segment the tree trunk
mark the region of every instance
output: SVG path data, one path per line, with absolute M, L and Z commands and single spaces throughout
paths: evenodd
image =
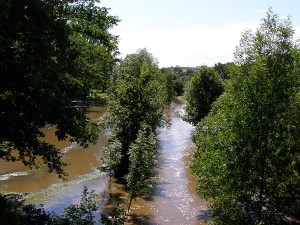
M 130 201 L 128 207 L 128 213 L 129 213 L 131 205 L 133 199 L 133 195 L 131 193 Z
M 260 222 L 264 222 L 263 213 L 264 202 L 265 186 L 265 159 L 263 154 L 261 157 L 261 174 L 259 188 L 259 208 L 258 221 Z
M 109 189 L 111 189 L 112 176 L 110 176 L 109 185 Z

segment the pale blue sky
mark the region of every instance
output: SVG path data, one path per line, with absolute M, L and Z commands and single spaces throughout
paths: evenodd
M 124 58 L 128 54 L 133 53 L 140 48 L 147 48 L 150 53 L 158 60 L 160 67 L 177 66 L 190 66 L 213 65 L 218 62 L 226 63 L 233 60 L 233 54 L 241 36 L 241 32 L 249 28 L 255 29 L 260 23 L 260 19 L 266 15 L 265 11 L 270 7 L 281 17 L 291 16 L 294 27 L 296 31 L 296 37 L 300 36 L 300 0 L 205 0 L 101 0 L 101 6 L 111 8 L 110 15 L 117 15 L 121 21 L 111 32 L 120 36 L 119 49 Z

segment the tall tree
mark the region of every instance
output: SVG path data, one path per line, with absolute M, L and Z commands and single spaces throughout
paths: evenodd
M 111 121 L 113 133 L 122 145 L 122 160 L 116 175 L 123 176 L 128 172 L 129 161 L 128 153 L 130 144 L 136 140 L 138 132 L 141 128 L 142 123 L 149 125 L 154 130 L 161 120 L 165 99 L 162 98 L 163 94 L 162 95 L 163 88 L 159 81 L 159 76 L 161 75 L 156 62 L 150 53 L 143 49 L 134 54 L 128 55 L 125 58 L 120 64 L 116 70 L 114 84 L 111 89 L 109 107 L 109 116 Z
M 196 72 L 187 85 L 187 89 L 185 95 L 187 103 L 186 106 L 186 111 L 187 115 L 186 120 L 196 125 L 201 119 L 207 115 L 211 108 L 212 103 L 222 94 L 223 90 L 223 85 L 221 80 L 215 70 L 206 66 L 202 66 L 198 72 Z
M 120 142 L 120 141 L 117 140 L 115 136 L 111 136 L 108 141 L 108 145 L 103 148 L 102 149 L 102 155 L 103 153 L 102 159 L 102 163 L 106 165 L 107 165 L 110 179 L 109 184 L 109 189 L 111 186 L 111 178 L 112 178 L 120 163 L 122 158 L 122 146 Z
M 164 81 L 165 90 L 167 97 L 167 103 L 170 104 L 172 100 L 175 93 L 175 83 L 173 79 L 173 75 L 171 71 L 167 71 L 162 75 L 164 75 L 164 79 L 163 83 Z
M 129 167 L 129 171 L 125 178 L 127 182 L 127 187 L 130 197 L 128 208 L 128 212 L 131 206 L 132 200 L 141 195 L 149 192 L 154 183 L 154 180 L 152 175 L 152 171 L 154 167 L 155 163 L 156 145 L 155 136 L 151 128 L 147 125 L 143 125 L 138 133 L 137 138 L 134 143 L 130 144 L 129 154 L 129 158 L 130 162 Z
M 2 0 L 1 4 L 0 23 L 0 107 L 0 158 L 9 161 L 21 160 L 25 165 L 34 165 L 37 157 L 41 157 L 50 170 L 55 171 L 60 175 L 64 175 L 63 168 L 64 164 L 60 160 L 62 156 L 58 149 L 42 140 L 41 128 L 48 124 L 57 126 L 56 135 L 60 141 L 69 137 L 71 141 L 75 141 L 86 147 L 89 142 L 97 141 L 96 125 L 90 122 L 84 114 L 83 110 L 73 106 L 71 101 L 77 96 L 75 92 L 82 89 L 82 84 L 86 83 L 86 67 L 93 67 L 93 62 L 81 63 L 82 59 L 87 59 L 92 56 L 84 56 L 89 50 L 96 52 L 103 51 L 109 60 L 99 54 L 97 60 L 103 64 L 109 63 L 112 58 L 107 56 L 113 54 L 115 41 L 107 29 L 116 23 L 116 18 L 108 16 L 107 9 L 96 7 L 94 0 L 80 1 L 52 0 L 48 1 L 40 0 Z M 11 154 L 14 149 L 19 154 Z
M 170 104 L 173 98 L 174 95 L 179 96 L 183 94 L 184 90 L 184 83 L 179 75 L 170 69 L 165 69 L 164 67 L 161 71 L 163 76 L 163 78 L 162 82 L 164 83 L 167 101 L 168 104 Z
M 288 224 L 288 220 L 294 219 L 299 220 L 300 196 L 300 149 L 300 133 L 299 70 L 299 48 L 293 40 L 294 31 L 290 20 L 280 20 L 278 15 L 269 10 L 260 27 L 255 33 L 247 31 L 243 34 L 235 55 L 237 66 L 233 69 L 232 83 L 228 85 L 225 92 L 214 105 L 212 111 L 197 127 L 194 137 L 197 147 L 192 167 L 199 179 L 198 193 L 211 200 L 211 209 L 212 224 Z

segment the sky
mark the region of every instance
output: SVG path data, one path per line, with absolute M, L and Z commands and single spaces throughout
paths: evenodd
M 300 37 L 300 0 L 101 0 L 100 5 L 109 9 L 109 14 L 117 17 L 121 20 L 116 27 L 111 29 L 111 33 L 119 36 L 119 50 L 123 59 L 127 54 L 135 53 L 139 49 L 146 48 L 158 61 L 159 67 L 182 66 L 190 66 L 192 67 L 206 65 L 211 66 L 219 62 L 224 63 L 233 61 L 234 57 L 233 54 L 240 40 L 242 32 L 247 29 L 251 29 L 255 30 L 261 22 L 261 19 L 266 16 L 266 11 L 270 8 L 283 19 L 290 15 L 295 31 L 295 37 Z

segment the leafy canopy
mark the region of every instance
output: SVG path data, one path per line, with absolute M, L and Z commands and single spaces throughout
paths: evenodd
M 143 49 L 134 54 L 127 55 L 116 68 L 112 88 L 110 93 L 109 110 L 109 119 L 111 123 L 113 134 L 122 146 L 122 158 L 119 170 L 121 176 L 125 175 L 128 169 L 129 163 L 129 159 L 128 155 L 129 147 L 136 139 L 142 124 L 147 124 L 154 130 L 160 123 L 162 117 L 165 100 L 163 92 L 163 87 L 160 83 L 160 71 L 158 68 L 157 63 L 150 53 L 148 53 L 146 49 Z
M 97 127 L 87 119 L 82 109 L 73 105 L 72 101 L 81 95 L 84 89 L 94 87 L 94 82 L 100 71 L 104 72 L 103 65 L 111 65 L 116 48 L 116 38 L 107 31 L 111 26 L 115 25 L 118 20 L 114 17 L 108 15 L 107 9 L 96 6 L 94 0 L 80 1 L 52 0 L 48 1 L 40 0 L 3 0 L 0 4 L 1 9 L 0 18 L 0 114 L 0 158 L 9 161 L 21 160 L 25 165 L 35 165 L 37 157 L 42 159 L 50 171 L 56 171 L 60 176 L 64 175 L 63 166 L 65 165 L 61 160 L 62 154 L 54 146 L 42 141 L 43 134 L 41 129 L 48 125 L 56 125 L 57 129 L 56 136 L 60 141 L 70 137 L 70 141 L 75 141 L 86 147 L 89 142 L 95 142 L 97 138 Z M 12 152 L 16 150 L 17 154 Z
M 256 32 L 247 31 L 243 34 L 235 55 L 237 66 L 232 69 L 232 80 L 227 86 L 224 94 L 213 104 L 212 111 L 198 125 L 193 137 L 197 147 L 192 166 L 193 171 L 199 177 L 198 193 L 211 201 L 210 210 L 211 224 L 286 224 L 289 219 L 299 219 L 300 181 L 300 149 L 300 133 L 299 70 L 299 46 L 293 40 L 294 31 L 290 20 L 280 20 L 278 15 L 269 10 L 260 27 Z
M 154 181 L 152 174 L 153 169 L 155 164 L 156 144 L 155 136 L 150 127 L 146 125 L 142 125 L 141 129 L 138 133 L 137 138 L 134 143 L 130 144 L 129 155 L 129 161 L 130 159 L 129 168 L 129 172 L 125 177 L 127 184 L 126 186 L 130 195 L 130 202 L 128 207 L 128 211 L 129 211 L 132 200 L 141 195 L 148 193 L 151 188 L 153 187 Z
M 199 71 L 195 73 L 187 85 L 187 89 L 185 93 L 185 97 L 187 102 L 185 110 L 186 110 L 187 116 L 186 120 L 190 122 L 195 125 L 204 117 L 208 114 L 211 108 L 211 105 L 218 97 L 223 91 L 223 85 L 221 80 L 219 76 L 214 69 L 206 66 L 202 66 Z

